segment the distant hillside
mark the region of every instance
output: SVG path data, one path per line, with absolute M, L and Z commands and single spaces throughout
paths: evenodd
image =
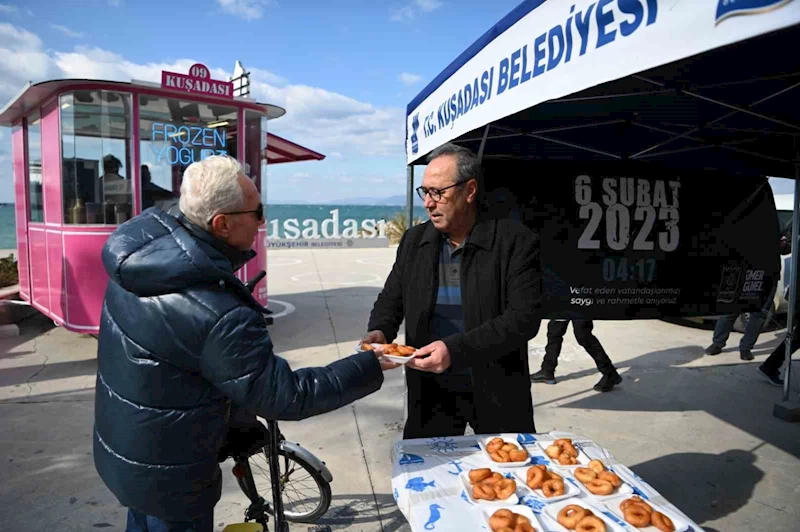
M 406 195 L 396 195 L 391 197 L 381 198 L 359 197 L 339 199 L 327 201 L 326 204 L 333 205 L 358 205 L 381 206 L 402 206 L 406 205 Z M 422 206 L 422 202 L 419 197 L 415 193 L 414 200 L 414 205 L 418 206 Z
M 305 200 L 268 200 L 268 204 L 275 205 L 311 205 L 315 204 L 330 205 L 349 205 L 372 206 L 406 206 L 406 195 L 396 195 L 384 198 L 366 197 L 354 197 L 330 200 L 319 203 Z M 422 206 L 422 202 L 415 193 L 414 200 L 414 206 Z

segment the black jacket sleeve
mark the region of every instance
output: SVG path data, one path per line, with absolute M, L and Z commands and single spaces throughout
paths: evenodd
M 400 326 L 403 320 L 403 292 L 402 288 L 403 272 L 405 261 L 405 247 L 409 231 L 405 231 L 398 246 L 395 262 L 382 290 L 378 296 L 371 312 L 368 324 L 368 331 L 379 330 L 383 332 L 388 342 L 392 342 L 396 337 Z
M 469 331 L 452 335 L 443 339 L 450 353 L 452 367 L 457 370 L 466 367 L 486 365 L 524 345 L 538 333 L 541 320 L 541 275 L 538 236 L 529 230 L 525 229 L 517 234 L 509 249 L 510 257 L 507 278 L 501 281 L 505 283 L 506 305 L 504 312 L 498 316 Z
M 282 420 L 298 420 L 332 411 L 379 390 L 383 381 L 383 374 L 376 356 L 371 352 L 359 353 L 335 362 L 325 367 L 307 368 L 293 371 L 285 360 L 275 355 L 263 318 L 250 308 L 240 307 L 223 316 L 210 332 L 201 356 L 200 366 L 203 376 L 240 407 L 248 408 L 265 419 Z

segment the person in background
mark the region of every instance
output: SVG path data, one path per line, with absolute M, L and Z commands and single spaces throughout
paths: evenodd
M 416 357 L 406 364 L 408 415 L 403 434 L 404 439 L 463 435 L 468 424 L 478 434 L 508 432 L 535 432 L 528 369 L 527 341 L 538 333 L 540 319 L 541 280 L 537 235 L 523 225 L 507 219 L 494 219 L 479 208 L 482 174 L 479 160 L 470 150 L 453 144 L 445 144 L 430 153 L 421 186 L 417 189 L 431 220 L 405 232 L 399 245 L 395 262 L 369 317 L 368 332 L 361 342 L 384 343 L 394 341 L 405 318 L 405 343 L 417 348 Z
M 598 369 L 603 376 L 593 388 L 599 392 L 607 392 L 612 390 L 614 386 L 621 383 L 622 379 L 597 338 L 592 332 L 593 328 L 593 320 L 571 320 L 575 337 L 578 342 L 594 360 Z M 555 373 L 562 345 L 570 320 L 549 320 L 547 334 L 547 341 L 544 360 L 539 371 L 529 376 L 532 383 L 543 382 L 549 384 L 556 384 Z
M 783 380 L 780 376 L 780 371 L 786 360 L 786 335 L 784 335 L 781 342 L 758 368 L 759 373 L 771 384 L 777 386 L 783 386 Z M 798 320 L 800 317 L 800 313 L 796 310 L 793 323 L 790 352 L 793 353 L 800 349 L 800 330 Z M 781 236 L 781 255 L 787 255 L 792 252 L 791 247 L 791 233 L 790 231 Z M 791 284 L 787 284 L 784 292 L 784 296 L 788 301 L 791 288 Z M 791 277 L 788 268 L 786 271 L 787 280 Z M 799 303 L 800 298 L 796 298 Z
M 749 318 L 743 335 L 739 343 L 740 359 L 744 361 L 751 361 L 755 359 L 752 350 L 756 343 L 766 321 L 771 317 L 773 305 L 777 287 L 777 278 L 776 283 L 760 311 L 749 314 Z M 711 345 L 706 348 L 705 353 L 710 356 L 715 356 L 721 353 L 728 340 L 730 333 L 737 318 L 737 314 L 719 316 L 717 320 Z M 784 233 L 780 238 L 780 254 L 785 255 L 789 253 L 789 246 L 787 237 Z
M 398 366 L 380 359 L 380 351 L 357 354 L 321 367 L 293 371 L 285 360 L 275 355 L 260 305 L 234 273 L 256 254 L 250 248 L 265 217 L 256 185 L 242 173 L 238 161 L 226 156 L 213 156 L 188 166 L 182 180 L 179 210 L 174 216 L 154 207 L 121 225 L 108 239 L 101 254 L 109 278 L 100 323 L 93 437 L 94 464 L 101 479 L 122 505 L 128 507 L 127 532 L 210 532 L 214 529 L 213 510 L 221 495 L 222 478 L 217 455 L 226 443 L 232 407 L 274 420 L 298 420 L 338 409 L 380 389 L 384 370 Z
M 163 210 L 168 210 L 167 203 L 173 202 L 177 202 L 178 199 L 172 192 L 161 187 L 152 182 L 152 177 L 148 166 L 144 164 L 140 166 L 140 173 L 142 196 L 142 210 L 155 206 L 157 206 Z
M 751 313 L 745 328 L 745 331 L 739 343 L 740 359 L 744 361 L 752 361 L 754 357 L 752 350 L 757 341 L 764 324 L 771 315 L 776 286 L 775 286 L 760 311 Z M 725 346 L 738 315 L 733 314 L 720 316 L 717 320 L 715 327 L 711 346 L 707 347 L 705 351 L 706 355 L 713 356 L 720 354 Z

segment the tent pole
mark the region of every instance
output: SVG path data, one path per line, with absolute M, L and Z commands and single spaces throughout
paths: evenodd
M 791 348 L 793 333 L 793 329 L 789 328 L 796 326 L 795 321 L 795 314 L 797 307 L 797 285 L 798 275 L 797 271 L 798 263 L 798 243 L 800 243 L 800 239 L 798 239 L 798 228 L 800 225 L 800 209 L 798 209 L 798 199 L 800 199 L 800 161 L 795 162 L 795 181 L 792 236 L 791 248 L 792 252 L 791 264 L 789 314 L 787 321 L 787 333 L 785 341 L 786 353 L 786 369 L 784 379 L 783 401 L 788 401 L 790 392 L 791 370 L 791 357 L 792 353 Z
M 413 226 L 414 187 L 414 165 L 407 165 L 407 203 L 406 207 L 407 223 L 407 229 L 411 229 Z
M 800 227 L 800 209 L 798 209 L 798 200 L 800 200 L 800 152 L 795 162 L 795 184 L 791 248 L 792 254 L 789 279 L 789 305 L 787 323 L 787 331 L 785 341 L 786 352 L 785 357 L 786 371 L 784 372 L 783 401 L 774 405 L 772 415 L 788 422 L 800 422 L 800 399 L 792 402 L 789 398 L 791 377 L 791 349 L 793 329 L 796 325 L 796 316 L 798 288 L 798 259 L 800 239 L 797 234 Z
M 488 123 L 485 128 L 483 136 L 478 151 L 477 156 L 479 163 L 482 161 L 484 151 L 488 136 L 490 128 L 490 126 Z

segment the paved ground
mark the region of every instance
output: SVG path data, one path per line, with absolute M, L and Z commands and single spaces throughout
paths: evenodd
M 781 422 L 770 413 L 781 392 L 758 378 L 755 365 L 777 344 L 779 331 L 761 334 L 753 363 L 742 363 L 735 348 L 740 335 L 733 333 L 729 350 L 714 358 L 702 355 L 712 332 L 658 321 L 596 322 L 595 331 L 625 379 L 621 387 L 605 395 L 591 390 L 599 376 L 590 359 L 576 344 L 570 328 L 564 346 L 556 386 L 533 385 L 537 430 L 563 429 L 582 433 L 599 441 L 708 531 L 795 530 L 800 519 L 800 425 Z M 21 337 L 0 339 L 0 509 L 0 530 L 60 531 L 124 530 L 124 511 L 101 483 L 92 465 L 91 446 L 96 340 L 62 330 L 40 317 L 23 322 Z M 270 290 L 275 311 L 295 310 L 278 318 L 271 329 L 274 342 L 294 367 L 325 364 L 347 355 L 363 333 L 368 313 L 395 256 L 392 249 L 282 251 L 270 252 Z M 391 496 L 389 451 L 399 436 L 403 417 L 402 374 L 396 369 L 379 392 L 347 408 L 306 421 L 282 424 L 282 431 L 327 462 L 333 474 L 334 504 L 321 522 L 334 530 L 391 532 L 408 529 Z M 224 495 L 216 510 L 217 528 L 240 519 L 247 502 L 232 480 L 229 463 L 224 466 Z M 537 369 L 543 353 L 543 332 L 530 345 L 531 367 Z M 291 528 L 306 531 L 308 524 Z

